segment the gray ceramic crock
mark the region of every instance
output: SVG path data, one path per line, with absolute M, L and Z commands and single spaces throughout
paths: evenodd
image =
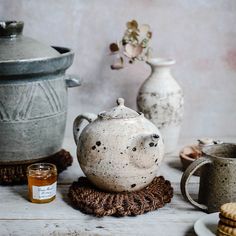
M 221 205 L 228 202 L 236 202 L 236 144 L 224 143 L 208 146 L 203 149 L 203 156 L 195 161 L 187 168 L 182 177 L 181 182 L 181 190 L 184 197 L 189 202 L 194 206 L 202 210 L 206 211 L 210 213 L 219 211 Z M 199 169 L 201 166 L 200 185 L 199 189 L 198 202 L 193 200 L 188 191 L 187 187 L 189 180 L 193 173 Z
M 23 26 L 23 22 L 10 21 L 6 22 L 0 22 L 0 164 L 11 164 L 29 162 L 40 160 L 47 156 L 55 153 L 61 149 L 65 130 L 67 110 L 67 88 L 81 85 L 79 81 L 75 76 L 65 75 L 65 71 L 72 64 L 74 55 L 71 49 L 59 47 L 51 47 L 30 38 L 22 35 Z

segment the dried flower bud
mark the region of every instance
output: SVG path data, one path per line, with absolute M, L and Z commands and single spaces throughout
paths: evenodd
M 114 70 L 118 70 L 123 68 L 123 66 L 124 62 L 123 57 L 119 57 L 115 63 L 111 65 L 111 69 Z
M 139 29 L 138 28 L 138 24 L 136 20 L 133 20 L 129 22 L 128 21 L 126 25 L 128 29 L 135 30 Z
M 109 49 L 110 47 L 110 51 L 113 52 L 118 52 L 119 50 L 119 48 L 117 44 L 115 43 L 111 43 Z
M 122 41 L 122 45 L 124 46 L 128 43 L 127 42 L 123 37 Z
M 138 21 L 133 20 L 126 23 L 127 28 L 125 31 L 123 36 L 121 40 L 116 43 L 111 43 L 110 48 L 111 54 L 115 55 L 117 57 L 114 64 L 112 66 L 111 64 L 111 69 L 119 70 L 120 69 L 124 67 L 124 60 L 125 58 L 125 60 L 131 64 L 135 62 L 135 60 L 143 61 L 147 61 L 150 57 L 150 48 L 148 47 L 149 41 L 152 37 L 152 33 L 149 25 L 145 24 L 139 26 L 137 22 Z M 125 56 L 123 60 L 123 57 L 120 55 L 124 55 Z
M 131 44 L 127 44 L 125 47 L 125 49 L 124 54 L 129 58 L 133 58 L 137 57 L 141 54 L 143 50 L 141 46 L 139 45 L 135 46 Z
M 139 27 L 140 33 L 144 34 L 148 34 L 146 33 L 150 31 L 150 26 L 148 24 L 144 24 Z
M 147 36 L 146 34 L 147 38 L 151 39 L 152 37 L 152 32 L 148 31 L 150 32 L 147 32 Z

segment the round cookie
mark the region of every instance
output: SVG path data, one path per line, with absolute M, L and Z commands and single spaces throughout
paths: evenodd
M 236 236 L 236 228 L 235 228 L 225 225 L 220 222 L 219 221 L 218 227 L 218 231 L 221 233 L 231 236 Z
M 218 230 L 217 231 L 217 236 L 231 236 L 228 234 L 223 233 Z
M 220 208 L 220 212 L 224 217 L 234 221 L 236 221 L 236 202 L 230 202 L 232 203 L 227 203 L 222 205 Z
M 224 224 L 232 227 L 236 227 L 236 221 L 231 220 L 225 217 L 221 214 L 219 214 L 220 221 Z

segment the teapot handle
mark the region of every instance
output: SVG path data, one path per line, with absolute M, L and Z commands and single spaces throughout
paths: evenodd
M 97 119 L 98 116 L 96 114 L 90 113 L 84 113 L 80 115 L 75 118 L 73 125 L 73 131 L 74 139 L 77 146 L 79 138 L 80 134 L 79 136 L 79 131 L 80 131 L 83 120 L 87 120 L 90 123 L 96 119 Z

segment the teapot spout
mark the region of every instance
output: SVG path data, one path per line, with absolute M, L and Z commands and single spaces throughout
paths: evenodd
M 132 151 L 131 153 L 132 157 L 132 161 L 135 166 L 140 168 L 147 169 L 151 168 L 156 165 L 158 165 L 161 161 L 163 157 L 164 153 L 164 149 L 162 139 L 159 134 L 154 133 L 152 134 L 145 134 L 141 136 L 139 136 L 138 140 L 136 140 L 135 144 L 137 145 L 131 149 Z
M 159 134 L 150 134 L 152 135 L 145 136 L 144 139 L 144 147 L 148 147 L 148 148 L 152 147 L 156 147 L 157 146 L 160 139 L 160 138 Z

